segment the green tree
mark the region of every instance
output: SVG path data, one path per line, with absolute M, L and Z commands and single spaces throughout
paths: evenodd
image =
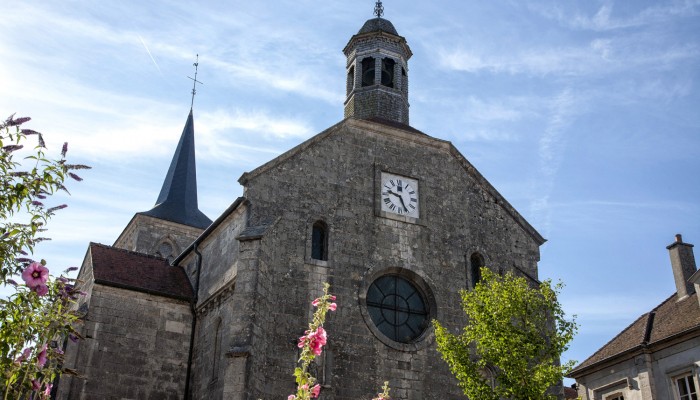
M 55 159 L 47 156 L 43 136 L 38 132 L 20 127 L 29 121 L 27 117 L 14 119 L 14 115 L 0 122 L 0 285 L 11 292 L 0 299 L 0 388 L 3 399 L 48 398 L 55 378 L 61 373 L 62 341 L 66 336 L 77 337 L 72 325 L 76 318 L 72 306 L 80 295 L 74 285 L 74 280 L 63 276 L 52 278 L 45 260 L 34 260 L 33 255 L 36 244 L 48 238 L 43 237 L 47 223 L 57 210 L 67 207 L 63 204 L 50 207 L 44 206 L 58 190 L 67 191 L 64 183 L 67 176 L 77 181 L 82 179 L 73 170 L 89 168 L 83 165 L 68 164 L 66 160 L 67 144 L 63 145 L 59 158 Z M 33 137 L 36 141 L 36 145 L 25 148 L 25 144 Z M 23 283 L 18 283 L 21 276 Z
M 574 361 L 561 365 L 560 356 L 567 348 L 577 329 L 576 322 L 567 320 L 557 297 L 563 285 L 559 283 L 553 286 L 548 280 L 531 287 L 525 279 L 512 274 L 498 275 L 483 267 L 481 273 L 482 279 L 472 291 L 460 291 L 463 309 L 467 317 L 467 323 L 461 334 L 455 335 L 437 321 L 433 321 L 436 331 L 437 348 L 457 379 L 465 394 L 472 400 L 496 400 L 504 398 L 516 400 L 536 400 L 557 398 L 547 391 L 561 381 L 565 373 L 573 367 Z

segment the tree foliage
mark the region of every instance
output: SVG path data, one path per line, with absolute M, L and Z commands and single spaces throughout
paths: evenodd
M 557 296 L 563 285 L 559 283 L 553 286 L 550 281 L 545 281 L 532 288 L 525 279 L 512 274 L 498 275 L 483 267 L 481 273 L 482 279 L 472 291 L 460 291 L 462 306 L 468 321 L 461 334 L 455 335 L 437 321 L 434 321 L 438 350 L 457 379 L 465 394 L 472 400 L 498 400 L 504 398 L 516 400 L 540 400 L 557 398 L 547 391 L 561 381 L 565 373 L 573 367 L 574 361 L 561 365 L 559 361 L 561 355 L 567 348 L 577 329 L 576 322 L 567 320 Z
M 0 122 L 0 284 L 11 292 L 0 300 L 0 388 L 4 399 L 33 398 L 48 398 L 55 378 L 61 373 L 62 349 L 62 337 L 78 338 L 72 326 L 77 316 L 70 310 L 80 294 L 75 288 L 74 280 L 63 276 L 56 278 L 51 277 L 45 260 L 33 260 L 36 243 L 49 239 L 43 236 L 48 222 L 55 212 L 67 206 L 61 204 L 49 207 L 45 205 L 57 191 L 67 191 L 64 182 L 69 177 L 77 181 L 82 179 L 72 171 L 89 167 L 82 165 L 68 164 L 66 158 L 67 144 L 63 145 L 59 159 L 49 158 L 42 134 L 30 129 L 22 129 L 22 125 L 30 120 L 26 117 L 14 119 L 14 115 Z M 36 140 L 36 145 L 24 147 L 32 137 Z M 17 283 L 20 276 L 24 283 Z

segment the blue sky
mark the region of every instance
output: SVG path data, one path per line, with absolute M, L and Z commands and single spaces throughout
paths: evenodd
M 540 278 L 562 279 L 567 285 L 561 298 L 568 313 L 577 315 L 582 328 L 565 357 L 582 361 L 643 313 L 671 295 L 675 290 L 666 246 L 681 232 L 686 242 L 700 244 L 700 0 L 632 1 L 588 0 L 386 1 L 385 15 L 407 39 L 415 56 L 409 61 L 411 125 L 435 137 L 450 140 L 509 201 L 549 240 L 541 249 Z M 81 263 L 89 241 L 112 244 L 134 213 L 152 208 L 188 113 L 195 55 L 199 53 L 199 89 L 194 103 L 200 208 L 214 220 L 242 191 L 238 177 L 342 119 L 345 77 L 344 45 L 372 14 L 375 1 L 198 1 L 14 1 L 4 6 L 0 46 L 0 112 L 34 117 L 29 127 L 43 132 L 55 153 L 68 140 L 73 161 L 90 164 L 94 169 L 83 174 L 86 181 L 72 186 L 68 206 L 49 225 L 52 241 L 37 250 L 56 270 Z

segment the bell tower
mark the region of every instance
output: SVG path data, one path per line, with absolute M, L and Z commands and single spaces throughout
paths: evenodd
M 344 114 L 345 118 L 352 117 L 364 119 L 379 118 L 409 125 L 409 115 L 407 61 L 413 55 L 404 37 L 400 36 L 390 21 L 382 18 L 383 12 L 382 2 L 377 0 L 375 8 L 376 17 L 369 20 L 364 24 L 357 34 L 352 37 L 343 51 L 347 58 L 347 71 L 346 96 Z

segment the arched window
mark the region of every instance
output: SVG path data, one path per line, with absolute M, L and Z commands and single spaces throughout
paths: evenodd
M 372 57 L 368 57 L 362 60 L 362 87 L 374 85 L 375 75 L 375 59 Z
M 478 253 L 473 253 L 470 258 L 471 278 L 471 288 L 475 288 L 476 284 L 481 280 L 481 268 L 485 266 L 484 260 L 482 256 Z
M 403 93 L 407 93 L 408 91 L 408 82 L 406 70 L 402 67 L 401 70 L 402 77 L 401 78 L 401 89 Z
M 354 65 L 352 66 L 351 66 L 348 72 L 346 86 L 346 93 L 349 95 L 351 91 L 352 91 L 354 87 L 355 73 L 355 69 Z
M 388 87 L 393 88 L 394 86 L 394 67 L 396 63 L 393 59 L 389 58 L 383 58 L 382 63 L 381 84 Z
M 176 251 L 175 247 L 172 241 L 167 238 L 157 245 L 155 251 L 155 255 L 162 258 L 166 259 L 170 264 L 174 260 Z
M 328 229 L 326 224 L 322 221 L 318 221 L 313 224 L 312 231 L 312 241 L 311 258 L 313 259 L 327 261 L 328 245 Z

